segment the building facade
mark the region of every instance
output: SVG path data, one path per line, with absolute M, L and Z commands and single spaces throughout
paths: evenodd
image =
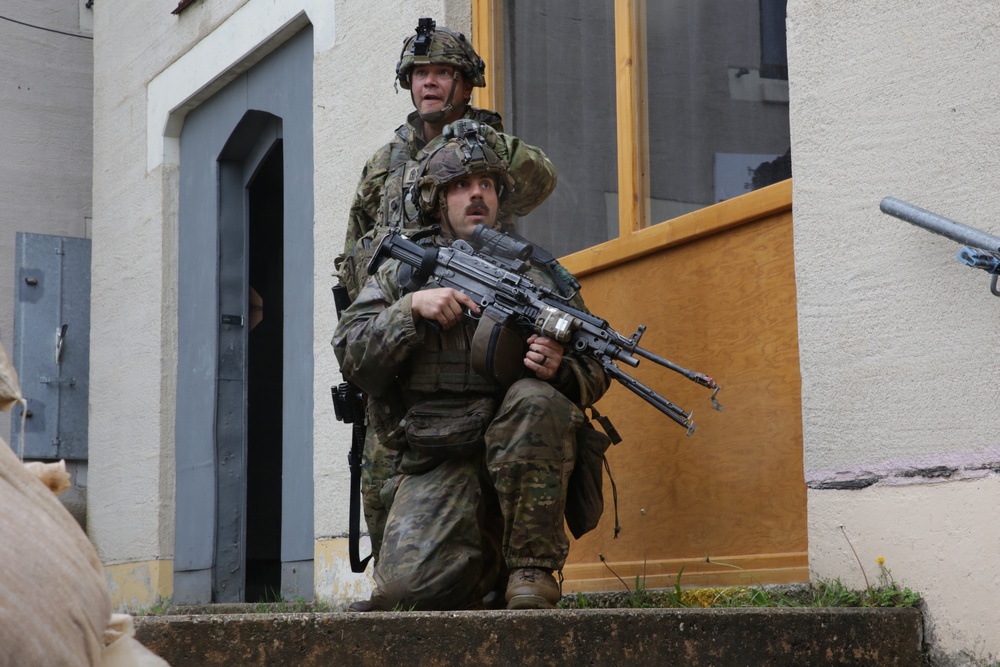
M 611 545 L 606 522 L 573 549 L 569 581 L 579 590 L 605 587 L 596 554 L 609 554 L 629 577 L 647 559 L 659 585 L 684 570 L 691 584 L 734 581 L 731 567 L 702 565 L 706 554 L 772 582 L 835 578 L 858 587 L 879 577 L 879 556 L 895 579 L 925 595 L 928 637 L 941 664 L 982 664 L 1000 655 L 986 591 L 995 589 L 998 536 L 989 515 L 998 494 L 995 392 L 989 385 L 992 297 L 984 275 L 957 265 L 951 243 L 878 212 L 881 197 L 897 196 L 990 231 L 994 96 L 989 83 L 999 11 L 983 4 L 884 1 L 846 13 L 806 0 L 783 3 L 670 3 L 612 2 L 575 4 L 450 0 L 356 2 L 308 0 L 197 0 L 176 5 L 100 0 L 94 8 L 93 203 L 88 522 L 118 606 L 137 609 L 166 597 L 180 603 L 316 596 L 339 606 L 368 592 L 372 582 L 347 566 L 349 426 L 336 422 L 328 395 L 340 376 L 328 342 L 337 316 L 329 289 L 360 167 L 410 111 L 409 95 L 391 86 L 400 43 L 422 15 L 467 32 L 491 65 L 479 104 L 504 110 L 510 129 L 549 152 L 561 174 L 557 193 L 521 229 L 565 255 L 565 264 L 582 277 L 588 303 L 628 335 L 638 316 L 651 322 L 645 346 L 719 377 L 725 414 L 699 409 L 699 433 L 688 441 L 650 408 L 618 389 L 606 399 L 627 439 L 611 458 L 622 493 L 622 539 Z M 668 383 L 671 398 L 689 406 L 707 399 L 693 390 Z M 583 169 L 580 142 L 593 148 L 592 169 Z M 724 34 L 684 41 L 689 32 L 708 28 Z M 657 388 L 663 377 L 643 368 L 639 377 Z M 547 55 L 533 49 L 547 40 L 560 47 Z M 566 213 L 586 214 L 578 228 Z
M 897 581 L 921 592 L 926 600 L 927 638 L 941 664 L 994 664 L 1000 654 L 996 612 L 986 592 L 997 589 L 996 558 L 1000 550 L 1000 533 L 991 517 L 999 492 L 996 388 L 979 380 L 996 372 L 996 360 L 982 353 L 996 343 L 996 297 L 990 293 L 988 275 L 960 264 L 955 257 L 961 245 L 879 212 L 881 199 L 894 197 L 999 236 L 996 208 L 996 90 L 989 80 L 1000 55 L 992 46 L 1000 20 L 997 6 L 972 3 L 894 2 L 863 3 L 844 13 L 825 3 L 789 0 L 788 43 L 791 123 L 796 167 L 793 189 L 804 439 L 804 468 L 808 491 L 810 571 L 813 577 L 837 577 L 856 587 L 879 578 L 879 557 Z
M 0 338 L 9 356 L 21 363 L 21 385 L 34 399 L 27 425 L 26 458 L 65 458 L 75 486 L 61 497 L 79 523 L 86 522 L 87 453 L 86 444 L 88 339 L 87 334 L 90 237 L 93 98 L 93 12 L 86 2 L 36 2 L 13 0 L 0 9 L 0 127 Z M 19 407 L 12 421 L 8 413 L 0 413 L 0 432 L 16 446 L 21 442 Z M 60 385 L 60 365 L 75 386 Z M 54 353 L 58 341 L 65 343 L 58 359 Z M 56 334 L 68 323 L 64 337 Z

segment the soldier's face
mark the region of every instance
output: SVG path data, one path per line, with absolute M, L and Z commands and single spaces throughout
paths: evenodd
M 446 194 L 447 217 L 442 222 L 442 229 L 454 238 L 471 240 L 473 231 L 478 224 L 483 224 L 493 229 L 496 224 L 498 208 L 498 196 L 494 180 L 491 176 L 484 174 L 474 174 L 449 183 Z
M 447 123 L 460 118 L 464 112 L 464 108 L 471 96 L 472 86 L 461 74 L 456 77 L 455 68 L 449 65 L 430 64 L 415 66 L 411 73 L 411 90 L 414 105 L 420 114 L 429 114 L 442 110 L 447 102 L 453 85 L 455 89 L 451 102 L 454 108 L 451 114 L 443 122 Z

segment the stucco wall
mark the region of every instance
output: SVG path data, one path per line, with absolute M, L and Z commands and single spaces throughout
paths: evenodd
M 439 24 L 469 33 L 471 23 L 470 3 L 465 0 L 381 1 L 373 5 L 345 0 L 336 3 L 336 38 L 333 48 L 316 56 L 314 88 L 315 106 L 316 267 L 315 316 L 316 403 L 314 416 L 316 430 L 315 453 L 316 506 L 315 521 L 318 538 L 347 536 L 348 497 L 346 457 L 351 432 L 336 421 L 330 400 L 330 386 L 342 380 L 330 343 L 337 317 L 330 289 L 334 284 L 334 258 L 342 251 L 348 212 L 363 165 L 373 152 L 391 139 L 393 132 L 413 109 L 408 90 L 394 90 L 395 69 L 403 39 L 413 33 L 419 16 L 434 17 Z
M 92 274 L 89 531 L 105 564 L 172 558 L 174 386 L 176 375 L 176 229 L 177 204 L 176 165 L 164 164 L 147 171 L 147 83 L 182 53 L 209 33 L 244 2 L 216 1 L 199 3 L 197 19 L 170 15 L 171 7 L 111 0 L 95 5 L 95 33 L 101 36 L 94 45 L 94 204 Z
M 418 17 L 432 16 L 441 24 L 468 33 L 471 24 L 470 4 L 464 0 L 384 1 L 376 3 L 376 11 L 371 5 L 344 0 L 336 3 L 336 40 L 333 48 L 316 56 L 314 88 L 315 105 L 316 269 L 315 294 L 315 441 L 314 470 L 316 507 L 314 520 L 318 541 L 315 571 L 317 596 L 335 602 L 348 602 L 366 595 L 371 586 L 367 576 L 351 574 L 347 556 L 349 481 L 346 458 L 350 443 L 350 430 L 335 420 L 330 397 L 330 386 L 342 381 L 330 342 L 337 318 L 330 289 L 334 284 L 334 259 L 342 251 L 348 212 L 364 162 L 387 141 L 413 108 L 407 90 L 394 91 L 394 75 L 403 39 L 413 33 Z M 368 553 L 367 542 L 362 547 L 362 556 Z
M 788 0 L 788 38 L 794 183 L 795 253 L 801 361 L 805 475 L 809 490 L 810 560 L 813 575 L 864 584 L 850 545 L 856 549 L 870 578 L 878 573 L 875 557 L 884 557 L 898 581 L 926 594 L 928 633 L 941 664 L 971 664 L 1000 656 L 999 611 L 976 603 L 976 591 L 996 591 L 997 535 L 995 512 L 1000 451 L 997 374 L 998 299 L 990 294 L 988 275 L 962 266 L 955 257 L 960 245 L 879 212 L 880 199 L 892 195 L 998 236 L 998 97 L 1000 7 L 992 3 L 897 0 L 852 4 L 850 12 L 828 3 Z

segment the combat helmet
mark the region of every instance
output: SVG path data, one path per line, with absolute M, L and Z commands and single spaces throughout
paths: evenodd
M 397 80 L 404 89 L 411 90 L 411 99 L 416 107 L 411 86 L 411 77 L 413 69 L 418 66 L 430 64 L 447 65 L 454 67 L 456 73 L 443 108 L 435 112 L 419 113 L 423 122 L 442 123 L 454 109 L 454 98 L 459 78 L 459 72 L 474 86 L 485 87 L 484 71 L 486 66 L 464 35 L 443 27 L 438 28 L 431 18 L 420 18 L 415 34 L 405 40 L 396 69 Z
M 429 216 L 439 205 L 443 213 L 446 209 L 444 197 L 448 184 L 465 176 L 484 173 L 491 175 L 496 183 L 498 200 L 501 204 L 514 187 L 514 182 L 508 172 L 508 163 L 497 155 L 485 142 L 479 131 L 479 123 L 466 119 L 447 125 L 441 136 L 432 141 L 425 149 L 425 154 L 418 167 L 418 172 L 411 188 L 410 195 L 422 213 Z
M 475 87 L 485 87 L 485 63 L 475 51 L 465 35 L 444 27 L 438 27 L 432 18 L 419 18 L 415 34 L 405 39 L 396 68 L 396 75 L 400 86 L 408 91 L 411 87 L 411 72 L 415 66 L 426 64 L 440 64 L 453 66 Z

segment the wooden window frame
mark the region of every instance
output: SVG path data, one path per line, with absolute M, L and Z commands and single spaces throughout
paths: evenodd
M 580 276 L 600 271 L 645 255 L 742 225 L 792 207 L 792 183 L 789 179 L 657 224 L 649 221 L 648 142 L 645 96 L 645 73 L 642 67 L 645 42 L 643 0 L 614 0 L 616 79 L 616 117 L 618 145 L 619 237 L 559 259 L 571 271 Z M 472 12 L 472 44 L 487 63 L 486 87 L 474 89 L 473 105 L 484 108 L 502 110 L 504 102 L 503 0 L 470 0 Z

